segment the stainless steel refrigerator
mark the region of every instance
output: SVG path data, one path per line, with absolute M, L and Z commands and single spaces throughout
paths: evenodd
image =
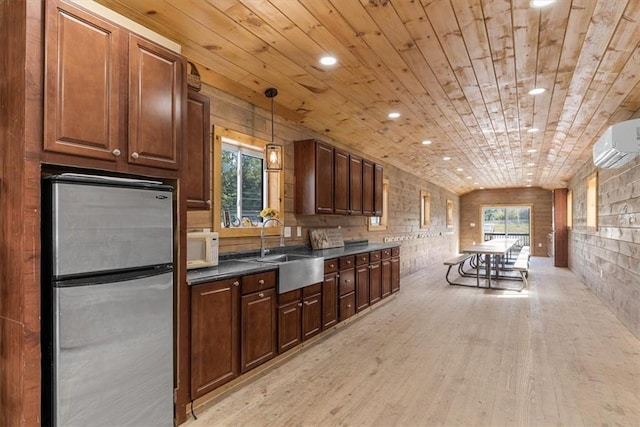
M 173 252 L 173 206 L 172 187 L 155 182 L 71 174 L 62 174 L 43 178 L 42 210 L 42 321 L 43 373 L 42 416 L 44 425 L 67 426 L 173 426 L 173 405 L 174 373 L 173 352 Z

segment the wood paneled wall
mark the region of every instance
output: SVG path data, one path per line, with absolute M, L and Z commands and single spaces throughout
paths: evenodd
M 295 172 L 293 149 L 293 140 L 316 138 L 358 155 L 364 154 L 349 146 L 348 141 L 335 141 L 325 135 L 316 134 L 303 126 L 286 120 L 278 116 L 276 103 L 274 132 L 276 141 L 284 146 L 285 211 L 284 219 L 285 225 L 292 228 L 292 237 L 285 240 L 287 245 L 309 244 L 308 234 L 309 228 L 341 227 L 345 240 L 366 238 L 371 242 L 396 241 L 401 244 L 401 274 L 405 275 L 436 262 L 440 262 L 446 255 L 457 252 L 458 235 L 457 230 L 459 206 L 459 198 L 452 193 L 387 164 L 381 159 L 371 159 L 384 165 L 384 177 L 389 180 L 389 223 L 386 231 L 368 231 L 367 218 L 359 216 L 319 215 L 304 216 L 294 214 Z M 263 110 L 208 85 L 203 85 L 201 93 L 209 96 L 211 103 L 211 124 L 219 126 L 267 140 L 271 139 L 270 111 Z M 259 248 L 259 237 L 220 239 L 220 252 L 225 253 Z M 420 190 L 427 191 L 431 194 L 431 227 L 420 228 Z M 190 211 L 188 215 L 188 228 L 211 227 L 211 214 L 205 211 Z M 454 203 L 454 228 L 447 228 L 445 222 L 447 198 Z M 295 236 L 298 225 L 302 230 L 301 237 Z
M 586 195 L 587 179 L 597 170 L 591 162 L 586 165 L 569 181 L 569 188 L 573 194 L 573 225 L 569 232 L 569 267 L 584 283 L 617 317 L 636 337 L 640 338 L 640 158 L 619 169 L 597 169 L 598 177 L 598 230 L 588 229 L 586 225 Z
M 478 243 L 482 241 L 482 232 L 481 207 L 486 206 L 507 206 L 528 205 L 532 207 L 532 219 L 531 252 L 533 256 L 547 256 L 547 235 L 552 231 L 552 192 L 543 188 L 520 188 L 473 191 L 460 197 L 460 247 L 470 246 L 474 242 Z M 475 223 L 474 228 L 469 224 Z

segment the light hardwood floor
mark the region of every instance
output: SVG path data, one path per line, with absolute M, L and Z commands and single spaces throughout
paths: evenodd
M 577 279 L 569 270 L 554 268 L 549 258 L 532 258 L 529 288 L 521 293 L 448 286 L 444 279 L 445 267 L 438 265 L 402 279 L 401 291 L 393 300 L 342 328 L 241 388 L 203 408 L 196 408 L 197 421 L 187 421 L 189 427 L 214 426 L 640 426 L 640 342 Z

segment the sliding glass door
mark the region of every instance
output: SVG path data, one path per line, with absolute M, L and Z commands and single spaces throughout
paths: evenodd
M 497 238 L 517 237 L 521 239 L 520 244 L 523 246 L 530 246 L 531 216 L 531 206 L 488 206 L 482 208 L 482 218 L 483 240 L 485 241 Z

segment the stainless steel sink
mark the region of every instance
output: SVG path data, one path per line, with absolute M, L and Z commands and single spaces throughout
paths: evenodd
M 279 254 L 261 257 L 242 259 L 253 262 L 260 262 L 274 264 L 278 266 L 278 293 L 282 293 L 301 288 L 316 283 L 322 282 L 324 278 L 324 258 L 307 255 L 293 254 Z

